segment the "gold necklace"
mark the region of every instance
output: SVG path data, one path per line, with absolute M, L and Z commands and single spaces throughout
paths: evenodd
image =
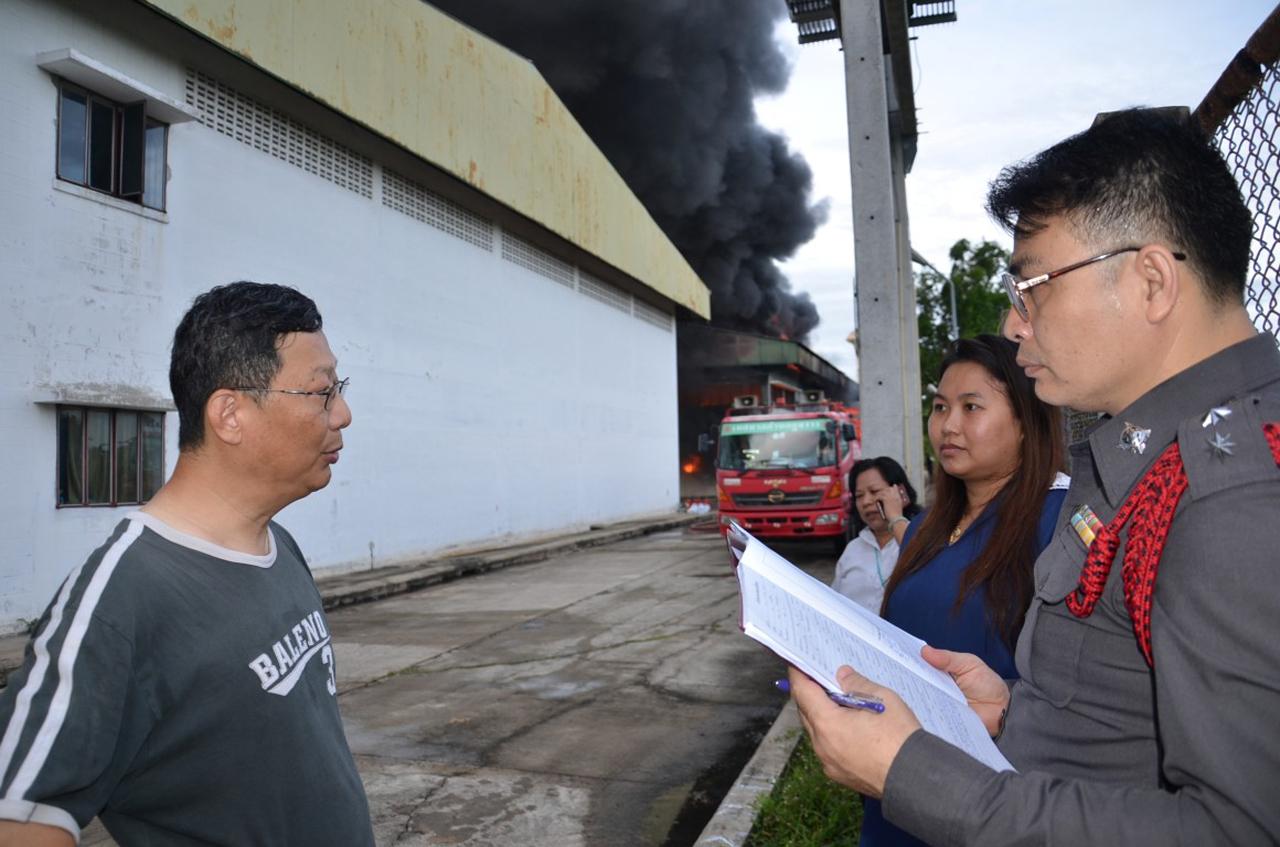
M 949 544 L 954 545 L 960 538 L 968 527 L 982 512 L 986 505 L 976 511 L 970 510 L 966 510 L 949 536 Z
M 949 544 L 954 545 L 961 537 L 975 518 L 970 518 L 967 512 L 960 520 L 949 536 Z

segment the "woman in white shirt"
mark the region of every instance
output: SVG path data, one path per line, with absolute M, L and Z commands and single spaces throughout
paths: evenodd
M 850 487 L 854 495 L 854 519 L 858 534 L 846 547 L 837 563 L 832 588 L 878 615 L 880 610 L 884 587 L 897 562 L 900 544 L 910 519 L 921 510 L 916 501 L 916 494 L 901 466 L 891 458 L 885 456 L 858 461 L 850 471 Z

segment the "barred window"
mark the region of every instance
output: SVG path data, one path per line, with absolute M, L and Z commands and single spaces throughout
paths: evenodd
M 146 503 L 162 485 L 164 472 L 164 414 L 159 412 L 58 405 L 57 410 L 58 480 L 57 507 L 94 506 L 109 506 Z

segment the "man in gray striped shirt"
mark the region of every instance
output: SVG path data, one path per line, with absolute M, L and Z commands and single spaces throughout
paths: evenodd
M 0 845 L 72 845 L 95 814 L 121 845 L 373 845 L 367 801 L 344 734 L 337 706 L 334 654 L 319 595 L 298 545 L 272 518 L 281 508 L 328 484 L 351 416 L 315 303 L 291 288 L 242 282 L 214 289 L 198 297 L 176 330 L 169 378 L 179 416 L 179 458 L 172 478 L 141 511 L 127 515 L 101 547 L 68 576 L 34 631 L 23 669 L 12 677 L 0 703 Z

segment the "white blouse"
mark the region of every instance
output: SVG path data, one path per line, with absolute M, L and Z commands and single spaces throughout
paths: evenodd
M 878 615 L 883 597 L 884 587 L 896 565 L 899 554 L 899 544 L 893 536 L 883 548 L 879 546 L 871 529 L 865 526 L 856 538 L 849 542 L 838 561 L 831 587 L 838 592 L 846 596 Z

